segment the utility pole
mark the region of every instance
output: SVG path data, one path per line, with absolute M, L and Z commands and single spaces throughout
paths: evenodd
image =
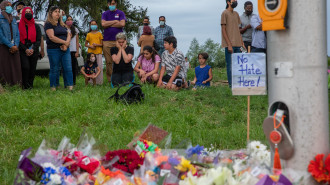
M 315 155 L 321 153 L 328 154 L 329 150 L 329 106 L 327 80 L 327 56 L 326 17 L 326 0 L 288 0 L 288 9 L 287 14 L 288 28 L 285 30 L 267 32 L 268 87 L 269 101 L 270 107 L 275 102 L 282 102 L 286 104 L 289 110 L 289 119 L 290 135 L 294 144 L 294 153 L 291 158 L 282 162 L 283 167 L 301 171 L 306 171 L 310 160 L 314 160 Z M 311 178 L 305 180 L 305 184 L 311 185 L 318 184 Z

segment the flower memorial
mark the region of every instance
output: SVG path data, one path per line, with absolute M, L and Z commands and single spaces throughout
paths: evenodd
M 172 149 L 161 149 L 153 140 L 149 140 L 138 138 L 131 146 L 135 146 L 135 150 L 125 149 L 109 151 L 103 156 L 92 146 L 97 142 L 93 138 L 83 133 L 76 147 L 67 137 L 63 138 L 57 150 L 47 147 L 46 142 L 44 140 L 33 158 L 28 158 L 31 153 L 31 148 L 22 152 L 19 161 L 14 185 L 30 184 L 65 185 L 77 184 L 102 185 L 218 185 L 271 185 L 278 182 L 284 185 L 292 185 L 289 179 L 285 177 L 285 173 L 278 175 L 272 175 L 270 167 L 270 153 L 267 149 L 267 147 L 258 141 L 249 142 L 247 149 L 232 151 L 219 150 L 198 145 L 194 146 L 189 146 L 185 151 Z M 324 165 L 323 160 L 323 156 L 317 156 L 315 161 L 310 162 L 309 170 L 313 176 L 318 178 L 318 182 L 328 182 L 329 178 L 329 165 Z M 330 158 L 328 155 L 325 164 L 328 164 Z M 157 137 L 155 137 L 160 144 L 161 140 Z M 160 132 L 162 130 L 152 127 Z

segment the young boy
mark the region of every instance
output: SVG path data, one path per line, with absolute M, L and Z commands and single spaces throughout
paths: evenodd
M 198 53 L 198 58 L 200 65 L 195 68 L 195 77 L 191 84 L 195 85 L 193 89 L 194 90 L 199 87 L 206 87 L 210 86 L 210 82 L 212 79 L 213 78 L 211 66 L 205 64 L 208 58 L 209 57 L 207 53 L 200 53 L 199 55 Z
M 176 49 L 177 45 L 177 39 L 173 36 L 169 36 L 164 39 L 164 44 L 165 52 L 163 52 L 162 57 L 160 76 L 157 86 L 160 87 L 169 89 L 174 90 L 179 90 L 184 82 L 183 77 L 185 76 L 184 71 L 184 62 L 185 62 L 183 53 L 180 51 Z M 166 75 L 164 76 L 165 71 L 166 71 Z

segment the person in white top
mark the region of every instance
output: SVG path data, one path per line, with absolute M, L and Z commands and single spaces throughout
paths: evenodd
M 251 47 L 252 45 L 251 52 L 261 52 L 266 53 L 266 36 L 264 31 L 262 31 L 262 21 L 258 15 L 253 15 L 251 19 L 251 25 L 253 29 L 252 38 L 252 42 Z
M 79 56 L 79 31 L 73 24 L 73 19 L 71 16 L 67 16 L 67 18 L 66 22 L 65 22 L 68 27 L 70 32 L 71 32 L 71 40 L 69 48 L 70 48 L 71 58 L 72 69 L 73 77 L 73 84 L 76 85 L 76 77 L 78 70 L 78 63 L 77 59 Z

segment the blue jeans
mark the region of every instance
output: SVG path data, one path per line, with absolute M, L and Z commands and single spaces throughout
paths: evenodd
M 228 52 L 228 47 L 226 47 L 225 50 L 225 57 L 226 61 L 227 75 L 228 82 L 230 89 L 232 86 L 232 60 L 231 56 L 232 54 Z M 241 53 L 240 47 L 233 47 L 233 53 Z
M 61 68 L 61 66 L 63 67 L 63 71 L 64 85 L 67 86 L 73 86 L 73 78 L 71 62 L 70 49 L 67 49 L 67 51 L 63 51 L 60 49 L 47 49 L 48 57 L 49 57 L 50 71 L 49 73 L 50 87 L 56 87 L 59 85 L 58 82 L 59 77 Z

